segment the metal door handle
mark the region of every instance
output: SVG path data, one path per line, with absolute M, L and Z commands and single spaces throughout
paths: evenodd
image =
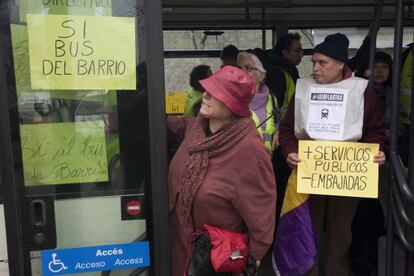
M 30 202 L 30 213 L 32 226 L 39 227 L 44 227 L 46 224 L 46 205 L 43 199 L 36 199 Z

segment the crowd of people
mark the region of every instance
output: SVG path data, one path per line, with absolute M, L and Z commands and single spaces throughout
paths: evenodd
M 377 199 L 363 199 L 352 197 L 310 195 L 307 208 L 286 226 L 286 220 L 278 220 L 284 203 L 285 192 L 296 178 L 296 168 L 301 161 L 298 156 L 298 140 L 328 140 L 307 130 L 306 125 L 312 116 L 300 111 L 307 110 L 307 93 L 313 88 L 344 88 L 352 99 L 345 108 L 347 116 L 338 116 L 338 123 L 343 125 L 346 120 L 352 121 L 353 134 L 337 140 L 380 144 L 380 151 L 374 155 L 374 162 L 380 166 L 385 163 L 389 132 L 389 124 L 392 57 L 384 52 L 375 52 L 372 76 L 369 81 L 359 77 L 366 71 L 369 45 L 369 39 L 365 39 L 355 58 L 348 59 L 349 39 L 341 33 L 329 35 L 312 50 L 313 72 L 311 78 L 300 78 L 297 66 L 302 61 L 303 53 L 300 34 L 295 33 L 282 36 L 271 51 L 256 48 L 241 52 L 233 45 L 226 46 L 221 53 L 222 67 L 214 73 L 208 65 L 195 66 L 190 74 L 191 89 L 186 100 L 184 117 L 168 116 L 168 128 L 171 133 L 180 136 L 180 144 L 170 163 L 169 174 L 169 192 L 171 263 L 173 276 L 192 275 L 188 270 L 194 263 L 196 233 L 204 233 L 206 225 L 213 225 L 229 231 L 247 234 L 249 258 L 255 272 L 263 262 L 263 258 L 269 255 L 275 275 L 350 275 L 352 269 L 357 275 L 368 275 L 377 261 L 376 243 L 384 228 L 383 213 Z M 295 245 L 301 242 L 300 232 L 289 236 L 295 240 L 276 245 L 282 234 L 291 231 L 291 224 L 301 220 L 304 214 L 309 217 L 316 250 L 306 248 L 307 240 L 302 243 L 302 249 Z M 242 275 L 242 271 L 218 271 L 216 275 Z M 287 260 L 293 256 L 303 256 L 301 260 Z M 301 250 L 306 253 L 286 253 L 290 250 Z M 369 229 L 373 225 L 380 231 Z M 253 275 L 248 273 L 246 268 L 243 275 Z M 300 120 L 294 115 L 301 113 Z M 353 251 L 350 257 L 351 242 Z

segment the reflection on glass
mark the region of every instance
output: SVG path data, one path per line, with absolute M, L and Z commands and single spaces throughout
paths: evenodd
M 31 255 L 32 275 L 42 275 L 40 255 L 38 249 L 51 249 L 33 241 L 34 234 L 45 230 L 56 242 L 56 248 L 80 247 L 126 243 L 148 240 L 146 218 L 151 215 L 146 193 L 149 172 L 148 117 L 146 82 L 145 47 L 143 22 L 144 14 L 143 1 L 117 0 L 76 1 L 22 0 L 10 4 L 10 17 L 11 48 L 7 57 L 7 78 L 12 112 L 15 107 L 18 111 L 12 124 L 17 184 L 25 188 L 25 198 L 29 203 L 33 198 L 48 197 L 53 205 L 45 207 L 54 212 L 47 219 L 54 222 L 46 225 L 45 229 L 33 228 L 29 221 L 24 228 L 24 245 Z M 46 86 L 34 86 L 33 73 L 35 69 L 29 61 L 43 52 L 34 50 L 31 35 L 36 34 L 37 42 L 47 48 L 49 36 L 53 33 L 54 24 L 40 24 L 39 20 L 48 23 L 58 19 L 58 26 L 66 28 L 67 33 L 60 33 L 47 50 L 55 60 L 62 59 L 63 48 L 66 55 L 60 71 L 55 68 L 59 63 L 53 62 L 56 80 L 44 78 Z M 97 87 L 84 87 L 79 78 L 64 82 L 69 73 L 69 63 L 79 72 L 79 62 L 75 60 L 84 54 L 83 61 L 93 54 L 81 45 L 91 46 L 94 53 L 101 51 L 94 64 L 88 59 L 88 69 L 99 73 L 91 76 L 85 81 Z M 125 65 L 130 64 L 132 74 L 127 80 L 115 81 L 115 66 L 110 73 L 111 58 L 121 54 L 126 57 Z M 81 36 L 70 36 L 74 20 L 79 19 L 83 22 L 101 22 L 100 28 L 88 28 L 88 24 L 81 25 Z M 132 271 L 95 272 L 89 275 L 124 275 Z M 34 14 L 37 29 L 30 31 L 31 22 L 27 14 Z M 133 33 L 126 33 L 124 21 L 132 28 Z M 128 42 L 132 46 L 126 50 L 119 49 Z M 105 33 L 105 26 L 113 26 L 112 31 Z M 58 42 L 70 37 L 77 38 L 72 41 Z M 55 229 L 46 229 L 51 224 L 56 225 Z M 10 36 L 7 32 L 2 34 L 1 38 Z M 99 41 L 98 37 L 105 37 L 104 41 Z M 104 68 L 106 74 L 99 74 Z M 105 65 L 98 60 L 105 60 Z M 95 43 L 91 38 L 97 38 Z

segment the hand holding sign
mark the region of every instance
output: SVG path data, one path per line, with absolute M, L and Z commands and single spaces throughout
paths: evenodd
M 374 162 L 380 164 L 378 165 L 382 165 L 384 164 L 386 159 L 385 154 L 383 151 L 379 151 L 379 153 L 378 154 L 374 156 Z
M 296 168 L 300 162 L 300 158 L 299 160 L 298 155 L 297 153 L 291 153 L 287 156 L 287 160 L 286 160 L 289 166 L 289 167 L 294 168 Z

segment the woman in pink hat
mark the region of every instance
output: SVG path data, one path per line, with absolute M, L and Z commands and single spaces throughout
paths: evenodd
M 169 196 L 171 259 L 171 276 L 184 276 L 187 261 L 190 257 L 193 224 L 198 231 L 205 223 L 236 232 L 248 232 L 248 240 L 249 254 L 258 264 L 272 243 L 275 218 L 276 186 L 270 158 L 251 118 L 249 104 L 254 95 L 256 85 L 247 74 L 238 68 L 226 65 L 210 77 L 199 82 L 205 89 L 199 114 L 196 118 L 186 118 L 168 117 L 168 128 L 184 138 L 171 162 L 169 172 Z

